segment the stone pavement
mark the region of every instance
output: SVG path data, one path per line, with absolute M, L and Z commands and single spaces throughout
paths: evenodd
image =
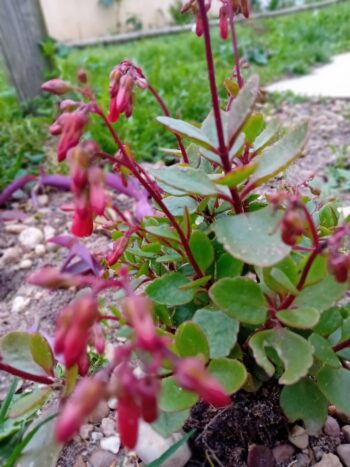
M 341 98 L 350 99 L 350 52 L 335 56 L 329 64 L 320 67 L 316 69 L 309 75 L 297 78 L 289 79 L 277 82 L 267 87 L 267 90 L 271 92 L 291 92 L 294 94 L 307 97 L 318 97 Z

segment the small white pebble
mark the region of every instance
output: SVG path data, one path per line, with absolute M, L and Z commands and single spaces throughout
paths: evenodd
M 30 298 L 27 298 L 22 296 L 18 296 L 13 300 L 12 307 L 12 312 L 17 313 L 24 311 L 29 304 L 30 302 Z
M 19 268 L 22 269 L 28 269 L 32 267 L 32 261 L 29 259 L 25 259 L 19 263 Z
M 112 436 L 105 438 L 101 439 L 100 444 L 101 448 L 105 450 L 113 453 L 116 454 L 119 452 L 120 446 L 121 444 L 119 436 Z

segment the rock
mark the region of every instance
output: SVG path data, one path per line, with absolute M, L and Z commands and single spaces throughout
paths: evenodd
M 109 418 L 103 418 L 101 424 L 101 430 L 104 436 L 108 437 L 116 434 L 115 426 L 115 421 Z
M 85 439 L 85 440 L 89 439 L 94 427 L 92 424 L 85 424 L 81 426 L 80 430 L 80 434 L 81 438 Z
M 3 254 L 0 259 L 1 265 L 9 265 L 13 264 L 18 261 L 18 260 L 21 256 L 21 250 L 17 247 L 13 247 L 3 250 Z
M 38 228 L 32 227 L 27 227 L 20 233 L 18 238 L 20 243 L 27 248 L 34 249 L 36 245 L 40 243 L 44 240 L 44 236 L 42 232 Z
M 350 415 L 344 413 L 340 411 L 336 410 L 335 415 L 334 415 L 340 422 L 344 424 L 349 424 L 350 426 Z
M 101 448 L 112 453 L 117 454 L 119 451 L 121 443 L 120 441 L 120 437 L 116 435 L 112 436 L 111 436 L 101 439 L 100 444 Z
M 277 463 L 283 463 L 289 461 L 290 458 L 294 455 L 295 451 L 295 447 L 289 444 L 280 444 L 282 445 L 275 446 L 272 450 L 273 455 Z
M 152 462 L 159 457 L 172 446 L 183 437 L 183 433 L 176 433 L 165 439 L 159 434 L 148 424 L 142 421 L 139 423 L 139 433 L 137 445 L 134 450 L 146 465 Z M 189 460 L 192 455 L 187 443 L 184 443 L 162 464 L 162 467 L 183 467 Z
M 35 253 L 37 256 L 41 256 L 45 254 L 46 250 L 45 246 L 43 244 L 40 244 L 36 245 L 35 249 Z
M 87 465 L 84 461 L 81 455 L 79 455 L 76 459 L 73 465 L 73 467 L 86 467 Z
M 334 417 L 328 416 L 325 423 L 324 428 L 324 432 L 329 436 L 335 438 L 339 437 L 340 433 L 340 427 L 338 422 Z
M 55 236 L 56 232 L 54 228 L 52 226 L 46 225 L 43 230 L 44 230 L 44 235 L 45 241 L 46 241 Z M 57 247 L 56 244 L 55 246 Z
M 12 307 L 12 312 L 15 313 L 19 313 L 25 310 L 26 308 L 29 304 L 31 300 L 28 298 L 22 296 L 18 296 L 13 300 Z
M 329 453 L 324 455 L 321 461 L 315 464 L 314 463 L 314 467 L 342 467 L 342 465 L 338 457 L 335 455 L 331 453 Z
M 300 449 L 305 449 L 308 447 L 309 441 L 309 437 L 305 429 L 299 425 L 295 425 L 292 429 L 289 435 L 289 441 L 295 446 Z
M 93 467 L 116 467 L 117 465 L 117 457 L 111 453 L 107 451 L 102 450 L 98 450 L 93 453 L 90 458 L 89 461 L 92 466 Z
M 25 259 L 20 262 L 18 267 L 20 268 L 18 269 L 29 269 L 31 268 L 33 263 L 32 262 L 30 259 Z
M 100 441 L 103 437 L 103 436 L 101 432 L 100 432 L 95 431 L 91 433 L 90 440 L 91 438 L 92 442 L 95 442 Z
M 118 404 L 118 400 L 115 398 L 111 398 L 113 399 L 109 399 L 108 403 L 108 407 L 113 410 L 115 410 L 116 409 Z
M 43 207 L 48 205 L 49 199 L 47 195 L 46 194 L 42 194 L 37 196 L 37 199 L 39 206 Z
M 296 461 L 293 465 L 293 467 L 308 467 L 312 464 L 308 455 L 303 453 L 299 453 L 296 457 Z
M 102 419 L 108 417 L 109 413 L 109 409 L 108 405 L 106 401 L 102 400 L 90 416 L 89 415 L 88 422 L 89 422 L 93 424 L 97 424 L 101 422 Z
M 11 233 L 13 234 L 17 234 L 21 233 L 25 228 L 26 230 L 26 226 L 22 224 L 13 223 L 9 223 L 5 225 L 5 232 Z
M 340 459 L 343 463 L 345 467 L 350 467 L 350 444 L 342 444 L 337 447 L 337 453 Z
M 345 439 L 345 441 L 350 442 L 350 425 L 345 425 L 342 427 L 342 431 L 344 435 Z

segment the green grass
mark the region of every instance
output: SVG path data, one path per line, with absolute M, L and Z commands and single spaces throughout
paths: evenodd
M 184 34 L 106 47 L 95 47 L 82 50 L 72 50 L 67 58 L 58 58 L 57 62 L 61 75 L 66 79 L 74 79 L 76 69 L 81 66 L 88 70 L 96 93 L 104 108 L 108 108 L 108 76 L 112 67 L 124 58 L 130 58 L 141 66 L 152 85 L 159 91 L 170 109 L 173 116 L 191 121 L 204 119 L 210 108 L 206 69 L 203 51 L 203 42 L 190 32 Z M 263 85 L 285 76 L 307 73 L 312 67 L 328 61 L 332 55 L 350 49 L 350 6 L 347 2 L 318 11 L 259 21 L 250 21 L 238 26 L 238 32 L 241 54 L 249 60 L 251 66 L 247 73 L 259 72 Z M 115 127 L 122 138 L 131 143 L 135 155 L 138 159 L 153 160 L 163 157 L 160 147 L 175 147 L 174 137 L 165 131 L 154 119 L 161 113 L 149 92 L 138 90 L 133 117 L 127 121 L 122 117 Z M 10 156 L 23 162 L 23 154 L 41 153 L 44 139 L 40 126 L 40 119 L 47 121 L 46 113 L 51 113 L 51 107 L 44 104 L 36 117 L 28 117 L 24 124 L 23 115 L 16 106 L 11 92 L 4 90 L 9 94 L 5 103 L 0 105 L 0 111 L 4 109 L 5 119 L 0 113 L 0 124 L 9 123 L 9 131 L 0 141 L 0 162 L 10 164 Z M 221 95 L 226 96 L 222 84 L 225 77 L 230 74 L 232 66 L 231 43 L 219 41 L 217 32 L 213 30 L 213 46 Z M 93 117 L 90 132 L 105 150 L 113 152 L 115 147 L 98 119 Z M 29 132 L 25 125 L 30 125 L 33 131 L 25 140 L 24 149 L 19 141 L 21 134 Z M 4 89 L 0 78 L 0 91 Z

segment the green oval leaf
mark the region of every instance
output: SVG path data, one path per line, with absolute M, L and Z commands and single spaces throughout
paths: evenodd
M 204 171 L 187 166 L 174 165 L 170 167 L 157 169 L 154 168 L 150 171 L 157 180 L 177 190 L 177 192 L 182 191 L 188 193 L 206 196 L 207 195 L 218 195 L 218 190 L 213 182 L 212 182 Z M 167 191 L 165 186 L 163 189 Z
M 165 126 L 169 130 L 174 133 L 186 137 L 191 141 L 205 148 L 215 150 L 215 146 L 213 146 L 211 142 L 207 137 L 201 130 L 201 129 L 184 121 L 164 116 L 159 116 L 161 117 L 157 117 L 158 122 Z
M 321 336 L 315 333 L 313 333 L 308 339 L 314 349 L 314 356 L 318 359 L 323 363 L 327 365 L 336 368 L 340 368 L 341 364 L 336 354 L 333 350 L 331 345 L 328 340 Z
M 189 408 L 178 412 L 168 412 L 160 411 L 158 418 L 156 422 L 152 423 L 152 427 L 164 438 L 168 438 L 172 434 L 176 432 L 181 430 L 184 424 L 188 418 L 190 414 Z
M 309 329 L 314 327 L 318 323 L 320 316 L 318 310 L 314 308 L 308 307 L 303 308 L 291 309 L 282 310 L 277 313 L 277 317 L 280 321 L 286 325 L 294 328 L 303 329 Z
M 47 341 L 42 335 L 38 333 L 33 333 L 31 340 L 31 350 L 34 361 L 40 366 L 49 374 L 53 375 L 54 362 L 54 358 L 53 353 L 50 346 Z
M 206 361 L 209 359 L 209 346 L 208 341 L 205 334 L 199 325 L 193 322 L 188 321 L 181 324 L 177 330 L 175 336 L 175 342 L 179 355 L 183 357 L 196 356 L 202 355 Z
M 42 366 L 39 365 L 35 360 L 32 353 L 32 343 L 33 335 L 25 332 L 11 332 L 0 339 L 0 352 L 3 362 L 19 370 L 38 375 L 47 375 L 47 373 Z
M 220 280 L 213 285 L 210 290 L 210 295 L 215 304 L 222 310 L 230 316 L 242 322 L 250 324 L 260 324 L 264 323 L 267 317 L 267 304 L 264 296 L 258 284 L 252 280 L 247 278 L 238 277 L 236 278 L 225 278 Z
M 246 380 L 247 376 L 247 372 L 245 366 L 239 361 L 226 358 L 217 358 L 210 361 L 208 368 L 208 370 L 211 375 L 214 376 L 228 394 L 232 394 L 238 391 L 244 384 Z
M 205 334 L 209 343 L 210 355 L 211 358 L 220 357 L 226 357 L 234 346 L 236 342 L 239 329 L 239 322 L 219 310 L 207 307 L 207 308 L 198 309 L 193 317 L 193 321 L 201 327 Z
M 146 294 L 154 301 L 161 304 L 171 306 L 180 305 L 188 303 L 192 300 L 195 294 L 195 290 L 190 289 L 186 291 L 180 288 L 190 283 L 189 279 L 180 273 L 176 272 L 172 272 L 164 275 L 158 279 L 154 280 L 146 289 Z
M 238 185 L 249 178 L 254 172 L 257 168 L 257 164 L 254 162 L 235 169 L 223 176 L 214 180 L 215 184 L 223 185 L 231 187 L 234 187 Z
M 32 392 L 28 393 L 24 393 L 20 398 L 11 404 L 8 414 L 9 418 L 15 418 L 20 417 L 32 411 L 40 408 L 47 400 L 52 393 L 52 389 L 49 387 L 45 387 L 43 388 L 35 388 Z
M 338 410 L 350 415 L 350 400 L 349 396 L 350 378 L 350 371 L 344 368 L 338 368 L 338 369 L 327 367 L 323 367 L 317 375 L 317 383 L 319 388 L 329 401 L 336 406 Z
M 274 374 L 275 370 L 266 353 L 266 348 L 271 347 L 276 351 L 278 356 L 283 363 L 285 370 L 279 380 L 279 384 L 293 384 L 305 376 L 313 363 L 313 348 L 309 342 L 297 334 L 285 328 L 278 328 L 257 333 L 249 340 L 249 345 L 253 352 L 254 357 L 260 367 L 261 366 L 270 377 Z
M 256 160 L 259 164 L 257 169 L 253 175 L 250 182 L 257 186 L 269 180 L 285 169 L 298 157 L 299 157 L 306 143 L 308 130 L 308 126 L 305 122 L 295 127 L 295 128 L 273 145 L 264 150 Z
M 208 237 L 204 232 L 200 231 L 194 231 L 191 236 L 189 244 L 193 255 L 196 261 L 202 272 L 205 272 L 214 261 L 214 249 L 211 242 Z
M 212 225 L 212 229 L 215 233 L 219 242 L 222 243 L 226 251 L 236 258 L 248 263 L 256 266 L 267 267 L 272 266 L 280 261 L 289 255 L 291 248 L 282 241 L 280 232 L 278 228 L 278 223 L 281 218 L 281 214 L 272 210 L 271 208 L 265 208 L 254 212 L 220 218 Z
M 327 417 L 328 401 L 320 391 L 315 383 L 308 379 L 302 379 L 302 380 L 292 385 L 283 387 L 280 398 L 281 408 L 292 423 L 300 419 L 302 419 L 309 434 L 316 435 L 323 426 Z
M 169 377 L 162 379 L 161 388 L 161 392 L 159 402 L 159 407 L 162 411 L 167 412 L 176 412 L 185 410 L 191 407 L 196 403 L 198 399 L 197 395 L 191 392 L 185 390 L 179 387 L 173 377 Z
M 170 196 L 162 200 L 170 212 L 175 216 L 183 216 L 185 207 L 190 214 L 195 212 L 197 208 L 197 204 L 192 198 L 185 196 Z
M 243 268 L 244 264 L 242 261 L 238 260 L 231 255 L 227 253 L 223 253 L 219 258 L 216 264 L 216 278 L 219 279 L 227 277 L 233 278 L 241 275 Z

